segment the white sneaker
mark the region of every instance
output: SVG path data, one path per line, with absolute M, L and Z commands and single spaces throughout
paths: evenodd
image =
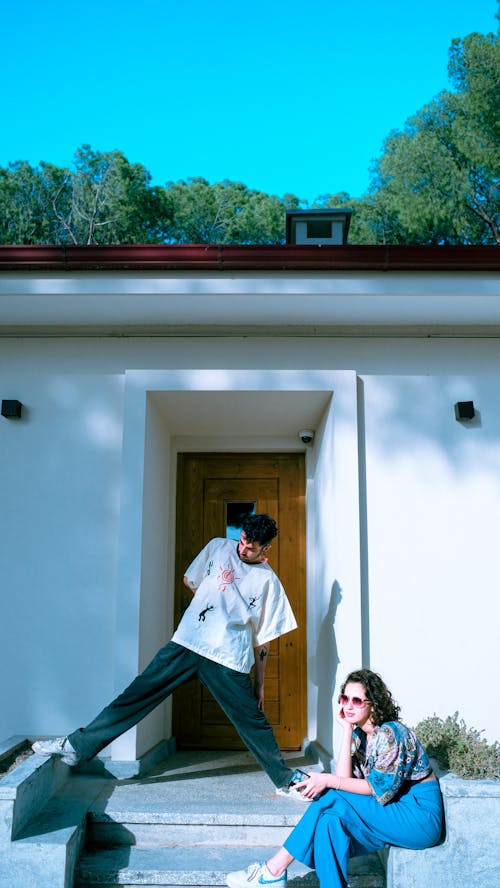
M 275 793 L 278 795 L 284 796 L 288 798 L 293 801 L 299 801 L 304 803 L 308 803 L 313 800 L 304 796 L 300 790 L 293 785 L 292 785 L 288 787 L 279 787 L 275 789 Z
M 226 883 L 230 888 L 252 888 L 258 886 L 272 886 L 272 888 L 286 888 L 287 884 L 287 870 L 279 877 L 273 875 L 269 870 L 266 864 L 257 862 L 250 865 L 246 870 L 234 871 L 227 874 Z
M 71 766 L 77 765 L 80 760 L 80 756 L 73 747 L 67 737 L 61 737 L 48 740 L 35 741 L 32 745 L 32 749 L 36 754 L 44 756 L 59 756 L 63 762 Z

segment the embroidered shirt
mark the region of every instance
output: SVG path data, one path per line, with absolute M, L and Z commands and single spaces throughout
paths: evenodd
M 354 776 L 367 779 L 370 784 L 373 795 L 383 805 L 392 800 L 401 788 L 405 781 L 418 781 L 429 775 L 432 770 L 425 750 L 413 731 L 400 722 L 390 721 L 376 727 L 368 742 L 366 734 L 358 727 L 354 729 L 352 743 L 352 763 Z
M 239 559 L 236 541 L 216 537 L 209 542 L 187 569 L 185 574 L 191 587 L 197 590 L 171 640 L 238 672 L 249 673 L 254 662 L 254 649 L 298 627 L 282 585 L 277 576 L 267 563 L 247 564 Z

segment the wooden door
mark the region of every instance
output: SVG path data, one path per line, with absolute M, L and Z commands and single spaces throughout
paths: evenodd
M 279 746 L 285 750 L 299 749 L 306 734 L 305 527 L 305 475 L 303 454 L 179 454 L 178 468 L 175 620 L 177 624 L 191 598 L 183 583 L 183 576 L 188 565 L 211 538 L 231 535 L 227 528 L 235 511 L 267 512 L 277 521 L 279 532 L 270 549 L 269 564 L 281 579 L 295 615 L 299 628 L 273 641 L 270 645 L 265 684 L 265 712 L 273 727 Z M 214 699 L 196 680 L 185 685 L 173 695 L 173 731 L 179 748 L 240 749 L 244 747 L 237 733 Z

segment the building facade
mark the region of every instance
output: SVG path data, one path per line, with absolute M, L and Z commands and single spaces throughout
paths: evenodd
M 234 504 L 276 512 L 281 534 L 271 562 L 292 594 L 301 629 L 280 641 L 268 681 L 269 711 L 284 749 L 314 741 L 329 755 L 335 754 L 335 700 L 344 674 L 362 664 L 382 673 L 402 707 L 402 717 L 410 725 L 429 715 L 458 715 L 492 741 L 499 736 L 498 714 L 491 704 L 498 647 L 500 488 L 500 251 L 496 247 L 116 247 L 0 247 L 0 398 L 22 404 L 21 417 L 0 416 L 2 615 L 2 736 L 63 734 L 85 723 L 130 681 L 170 636 L 183 606 L 181 576 L 190 552 L 212 535 L 224 535 Z M 212 725 L 199 742 L 216 748 L 235 744 L 209 702 L 188 692 L 177 702 L 169 701 L 111 746 L 112 758 L 130 762 L 179 732 L 189 715 L 194 729 L 184 742 L 194 744 L 201 724 Z

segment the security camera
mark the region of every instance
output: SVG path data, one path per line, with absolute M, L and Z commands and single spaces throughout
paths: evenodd
M 313 441 L 315 433 L 312 429 L 304 429 L 299 432 L 300 441 L 305 444 L 309 444 Z

